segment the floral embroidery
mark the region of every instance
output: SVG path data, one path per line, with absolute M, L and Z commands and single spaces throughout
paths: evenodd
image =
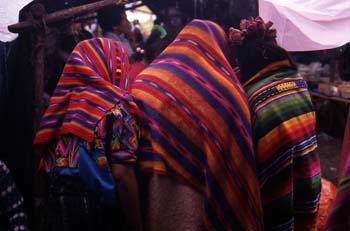
M 68 160 L 68 158 L 62 157 L 58 158 L 56 160 L 56 165 L 59 167 L 67 167 L 69 163 Z
M 104 170 L 107 166 L 107 160 L 106 156 L 100 156 L 96 158 L 96 162 L 98 167 L 102 170 Z
M 53 172 L 56 167 L 60 167 L 79 168 L 79 149 L 80 145 L 84 145 L 96 163 L 100 170 L 110 170 L 109 162 L 114 163 L 131 162 L 136 161 L 136 156 L 135 154 L 138 147 L 139 129 L 138 123 L 136 121 L 129 112 L 125 109 L 123 105 L 119 104 L 114 106 L 108 113 L 113 115 L 114 119 L 113 124 L 113 130 L 112 139 L 110 140 L 111 152 L 108 158 L 105 153 L 106 147 L 106 117 L 102 118 L 95 128 L 95 138 L 93 142 L 82 142 L 80 138 L 71 134 L 62 135 L 59 139 L 50 143 L 45 156 L 41 160 L 40 165 L 40 169 L 44 169 L 48 172 Z M 95 155 L 91 154 L 93 153 L 98 153 Z

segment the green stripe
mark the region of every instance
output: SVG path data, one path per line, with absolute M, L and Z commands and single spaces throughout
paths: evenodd
M 341 191 L 350 187 L 350 176 L 347 176 L 343 178 L 342 179 L 339 185 L 338 190 L 339 191 Z

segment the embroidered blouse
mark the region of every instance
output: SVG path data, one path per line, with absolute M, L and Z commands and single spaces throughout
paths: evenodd
M 52 173 L 57 169 L 68 168 L 72 170 L 77 169 L 79 165 L 79 157 L 78 159 L 80 145 L 84 145 L 88 151 L 96 151 L 100 154 L 96 159 L 96 163 L 99 168 L 103 169 L 114 163 L 127 164 L 133 164 L 136 160 L 136 152 L 138 148 L 139 132 L 139 125 L 136 118 L 127 111 L 122 104 L 118 104 L 107 113 L 98 123 L 95 130 L 95 138 L 93 142 L 88 142 L 83 140 L 78 137 L 71 134 L 66 134 L 51 142 L 50 143 L 40 162 L 39 169 L 44 170 L 48 173 Z M 106 124 L 109 117 L 113 117 L 111 125 L 112 131 L 111 139 L 109 144 L 106 143 L 106 137 L 107 131 Z M 106 155 L 106 149 L 107 145 L 110 145 L 110 154 Z

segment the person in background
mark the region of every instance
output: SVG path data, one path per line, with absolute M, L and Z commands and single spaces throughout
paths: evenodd
M 299 74 L 287 51 L 276 44 L 276 31 L 271 28 L 272 22 L 265 23 L 261 17 L 251 17 L 240 22 L 240 29 L 229 28 L 229 37 L 233 56 L 238 64 L 240 72 L 240 80 L 243 85 L 248 97 L 252 119 L 254 146 L 260 184 L 263 207 L 265 230 L 316 230 L 316 217 L 321 188 L 321 176 L 319 156 L 316 150 L 317 144 L 315 128 L 315 112 L 305 80 Z
M 338 188 L 335 200 L 330 213 L 328 217 L 326 225 L 324 230 L 329 231 L 341 231 L 350 230 L 350 112 L 348 115 L 347 122 L 345 128 L 345 133 L 343 139 L 341 158 L 340 165 L 338 173 Z
M 112 5 L 102 9 L 98 11 L 98 23 L 102 30 L 102 35 L 103 37 L 112 39 L 116 41 L 122 42 L 127 50 L 130 62 L 132 63 L 133 61 L 132 57 L 135 51 L 136 47 L 136 42 L 135 33 L 131 30 L 131 26 L 126 16 L 124 5 Z
M 228 48 L 225 33 L 221 27 L 211 21 L 193 20 L 181 31 L 172 43 L 148 66 L 138 75 L 131 85 L 131 91 L 141 111 L 142 126 L 139 161 L 143 202 L 145 206 L 145 229 L 150 230 L 168 231 L 239 230 L 263 230 L 260 191 L 256 173 L 251 134 L 250 113 L 244 92 L 227 59 Z
M 5 231 L 24 231 L 28 230 L 27 223 L 27 215 L 24 208 L 24 203 L 23 198 L 21 194 L 18 190 L 15 183 L 9 170 L 4 162 L 0 161 L 0 230 Z
M 128 85 L 127 78 L 129 67 L 126 49 L 119 42 L 104 38 L 94 38 L 89 40 L 85 40 L 77 44 L 67 62 L 35 137 L 34 146 L 41 155 L 39 171 L 48 178 L 48 220 L 47 229 L 51 231 L 58 230 L 62 231 L 89 230 L 128 230 L 137 231 L 142 230 L 142 226 L 138 195 L 138 188 L 134 170 L 134 165 L 137 159 L 136 153 L 139 136 L 138 109 L 131 96 L 126 90 Z M 116 186 L 111 186 L 110 177 Z
M 131 66 L 130 70 L 129 75 L 130 82 L 132 82 L 138 74 L 158 56 L 166 47 L 170 43 L 173 38 L 170 37 L 162 26 L 156 24 L 153 28 L 150 35 L 147 39 L 143 46 L 137 48 L 134 54 L 134 62 Z
M 146 36 L 143 31 L 139 22 L 139 20 L 135 19 L 132 23 L 133 27 L 133 30 L 132 30 L 134 34 L 135 38 L 135 43 L 136 47 L 143 47 L 144 41 L 146 37 Z
M 350 43 L 347 43 L 337 49 L 339 54 L 338 61 L 339 74 L 342 81 L 350 81 Z

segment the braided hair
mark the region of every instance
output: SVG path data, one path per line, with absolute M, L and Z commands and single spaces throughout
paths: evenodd
M 286 50 L 279 46 L 276 41 L 276 30 L 270 27 L 274 24 L 270 22 L 265 23 L 262 18 L 258 16 L 255 18 L 251 17 L 241 20 L 240 25 L 240 30 L 231 27 L 229 30 L 229 38 L 231 53 L 236 58 L 232 65 L 238 65 L 240 70 L 240 77 L 242 82 L 244 82 L 250 78 L 260 70 L 266 66 L 274 62 L 286 59 L 290 61 L 291 65 L 295 68 L 295 66 Z

